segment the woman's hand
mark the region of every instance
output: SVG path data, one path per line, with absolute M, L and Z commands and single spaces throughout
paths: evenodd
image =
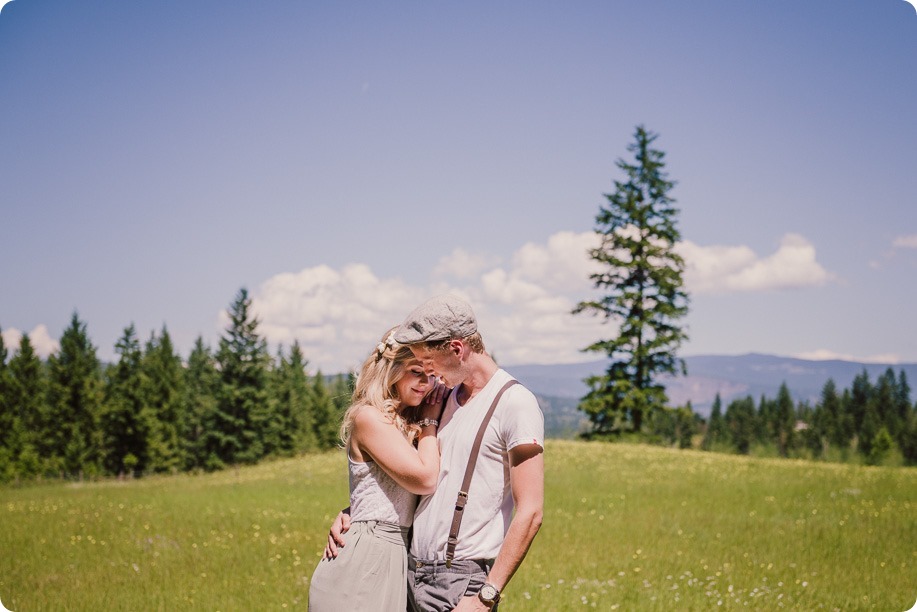
M 438 419 L 441 413 L 443 401 L 450 389 L 438 378 L 433 378 L 432 387 L 425 397 L 421 405 L 421 418 L 427 418 Z

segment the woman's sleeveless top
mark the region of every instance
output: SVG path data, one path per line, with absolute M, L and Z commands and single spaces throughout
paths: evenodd
M 414 514 L 418 501 L 418 496 L 406 490 L 373 461 L 357 462 L 353 461 L 348 451 L 351 516 L 352 521 L 378 521 L 396 524 L 408 528 L 413 522 Z

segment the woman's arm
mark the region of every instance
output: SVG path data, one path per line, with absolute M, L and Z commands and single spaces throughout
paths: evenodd
M 432 493 L 436 487 L 439 471 L 439 450 L 435 434 L 437 426 L 429 425 L 422 427 L 416 450 L 407 440 L 394 424 L 379 411 L 367 405 L 355 415 L 350 444 L 356 444 L 361 454 L 374 461 L 402 487 L 413 493 L 423 495 Z

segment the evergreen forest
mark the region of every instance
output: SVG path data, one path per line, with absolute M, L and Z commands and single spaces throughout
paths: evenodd
M 917 404 L 911 404 L 909 383 L 903 370 L 896 374 L 890 367 L 873 382 L 865 370 L 855 377 L 850 388 L 839 390 L 834 380 L 827 380 L 815 405 L 805 401 L 794 402 L 785 383 L 781 386 L 775 398 L 761 397 L 757 403 L 751 396 L 732 400 L 724 409 L 719 394 L 715 399 L 709 418 L 703 427 L 702 449 L 749 454 L 754 447 L 766 446 L 775 450 L 779 456 L 847 461 L 855 458 L 867 464 L 877 465 L 898 454 L 906 465 L 917 465 Z
M 142 343 L 133 324 L 126 327 L 115 345 L 115 363 L 102 363 L 83 323 L 76 312 L 60 338 L 60 349 L 44 360 L 40 359 L 26 334 L 15 349 L 5 346 L 0 335 L 0 483 L 41 478 L 88 479 L 104 476 L 129 477 L 158 473 L 212 471 L 235 465 L 253 464 L 265 458 L 290 456 L 338 447 L 341 415 L 351 400 L 352 375 L 307 374 L 308 361 L 298 343 L 269 355 L 266 340 L 260 336 L 247 291 L 242 288 L 228 310 L 230 322 L 214 350 L 199 337 L 185 360 L 176 352 L 166 326 Z

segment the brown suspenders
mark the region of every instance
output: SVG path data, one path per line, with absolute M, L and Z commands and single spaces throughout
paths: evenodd
M 513 385 L 518 384 L 518 380 L 510 380 L 499 390 L 481 423 L 474 442 L 466 469 L 462 485 L 457 497 L 455 509 L 448 539 L 446 555 L 446 566 L 450 568 L 454 556 L 460 526 L 462 521 L 464 508 L 468 498 L 468 493 L 483 437 L 488 424 L 504 392 Z

